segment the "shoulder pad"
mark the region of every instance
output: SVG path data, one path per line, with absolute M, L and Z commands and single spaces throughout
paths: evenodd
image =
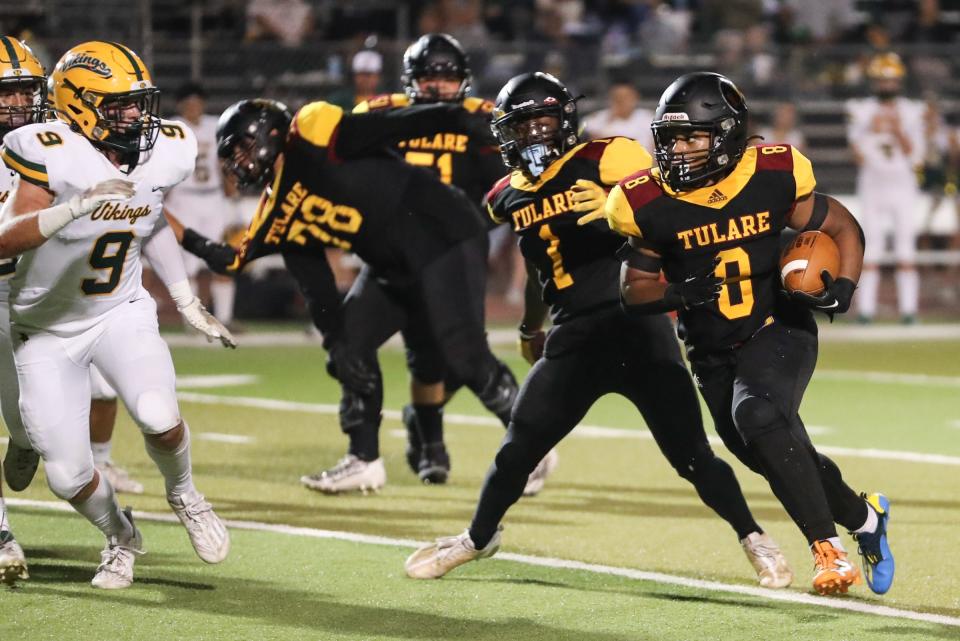
M 171 170 L 169 175 L 170 187 L 180 183 L 194 172 L 198 147 L 195 135 L 190 127 L 185 123 L 178 121 L 162 119 L 156 144 L 153 153 L 162 154 L 162 162 Z
M 463 100 L 462 105 L 464 109 L 471 113 L 478 113 L 488 114 L 492 113 L 494 107 L 494 103 L 488 100 L 475 97 L 468 97 Z
M 47 157 L 51 150 L 63 147 L 66 138 L 73 133 L 61 122 L 27 124 L 9 132 L 3 137 L 3 147 L 0 156 L 5 164 L 20 175 L 24 180 L 49 189 L 49 179 L 47 171 Z
M 654 200 L 664 195 L 663 190 L 649 169 L 644 169 L 621 180 L 618 184 L 631 208 L 636 210 L 648 204 Z
M 294 117 L 291 127 L 291 133 L 318 147 L 327 147 L 343 116 L 343 108 L 323 101 L 318 101 L 306 105 L 299 110 Z
M 509 186 L 512 175 L 512 173 L 506 175 L 497 181 L 483 198 L 483 202 L 491 219 L 495 222 L 500 223 L 506 222 L 496 214 L 493 204 L 497 197 L 503 192 L 505 188 Z
M 599 170 L 600 179 L 603 184 L 612 185 L 617 183 L 626 177 L 651 167 L 653 162 L 652 158 L 645 148 L 636 141 L 625 137 L 615 137 L 609 139 L 601 154 Z
M 354 107 L 353 113 L 363 113 L 380 110 L 404 107 L 410 105 L 409 97 L 406 94 L 398 93 L 392 94 L 380 94 L 360 103 Z
M 812 192 L 816 184 L 811 162 L 800 152 L 792 146 L 783 144 L 784 145 L 756 145 L 756 171 L 777 171 L 790 173 L 795 181 L 795 192 L 794 199 L 798 199 Z

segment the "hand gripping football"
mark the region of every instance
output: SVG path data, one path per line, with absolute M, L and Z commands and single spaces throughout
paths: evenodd
M 798 291 L 812 295 L 820 295 L 825 287 L 820 273 L 826 269 L 834 279 L 838 275 L 840 263 L 838 246 L 827 234 L 817 231 L 808 231 L 802 233 L 783 250 L 780 262 L 781 278 L 785 289 L 789 292 Z

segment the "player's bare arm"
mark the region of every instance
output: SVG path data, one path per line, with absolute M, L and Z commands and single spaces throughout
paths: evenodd
M 790 227 L 797 230 L 806 229 L 814 214 L 818 199 L 825 199 L 826 213 L 820 226 L 815 228 L 831 237 L 837 245 L 840 253 L 840 269 L 837 278 L 847 278 L 857 283 L 859 279 L 863 261 L 864 243 L 862 231 L 857 221 L 845 206 L 833 197 L 814 192 L 798 200 L 787 222 Z M 820 206 L 825 206 L 821 201 Z
M 102 182 L 63 203 L 53 206 L 54 194 L 45 188 L 22 180 L 10 204 L 10 219 L 0 227 L 0 258 L 11 258 L 41 245 L 51 236 L 75 219 L 90 214 L 102 203 L 113 200 L 125 200 L 133 196 L 135 191 L 133 183 L 119 179 L 110 179 Z

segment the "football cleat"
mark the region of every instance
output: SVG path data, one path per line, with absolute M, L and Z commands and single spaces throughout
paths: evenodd
M 860 574 L 858 569 L 848 561 L 846 552 L 833 546 L 829 540 L 818 540 L 811 545 L 814 556 L 815 564 L 813 583 L 814 590 L 822 595 L 830 595 L 838 592 L 846 593 L 850 586 L 860 581 Z
M 546 479 L 558 465 L 559 457 L 556 449 L 551 449 L 544 458 L 540 461 L 535 469 L 529 476 L 525 487 L 523 491 L 523 496 L 533 496 L 539 493 L 543 489 Z
M 407 404 L 402 409 L 401 419 L 407 433 L 407 445 L 405 453 L 406 460 L 410 468 L 414 473 L 419 475 L 419 465 L 421 457 L 422 444 L 420 438 L 419 429 L 416 415 L 412 404 Z
M 17 580 L 27 580 L 29 576 L 25 557 L 22 549 L 9 530 L 0 530 L 0 582 L 9 585 L 14 585 Z
M 500 549 L 502 525 L 497 530 L 490 542 L 483 549 L 477 550 L 469 535 L 469 529 L 459 535 L 440 538 L 434 542 L 420 547 L 408 557 L 405 563 L 405 569 L 408 577 L 416 579 L 432 579 L 441 578 L 455 568 L 467 562 L 493 556 Z
M 134 524 L 131 510 L 128 506 L 123 512 L 133 530 L 133 534 L 126 540 L 122 542 L 115 536 L 110 537 L 101 553 L 101 562 L 94 577 L 91 582 L 91 586 L 102 589 L 121 589 L 129 587 L 133 581 L 133 572 L 136 555 L 144 554 L 141 534 Z
M 40 457 L 38 453 L 32 449 L 19 447 L 10 439 L 3 464 L 4 477 L 10 489 L 19 492 L 25 490 L 30 484 L 35 475 L 39 463 Z
M 447 481 L 450 470 L 450 458 L 443 442 L 429 443 L 422 448 L 421 458 L 419 462 L 418 476 L 424 484 L 443 484 Z
M 776 589 L 788 587 L 793 579 L 793 573 L 786 559 L 775 541 L 766 533 L 753 532 L 739 541 L 748 559 L 756 570 L 761 587 Z
M 872 533 L 851 533 L 858 544 L 858 552 L 861 558 L 864 576 L 869 587 L 875 594 L 885 594 L 890 588 L 893 581 L 895 569 L 894 559 L 888 544 L 887 527 L 890 515 L 890 501 L 885 495 L 878 493 L 867 495 L 862 495 L 870 508 L 877 513 L 878 520 L 876 530 Z
M 213 510 L 212 505 L 206 501 L 203 495 L 195 490 L 169 499 L 168 503 L 186 529 L 193 547 L 198 557 L 207 563 L 214 564 L 219 563 L 225 559 L 230 549 L 230 537 L 226 526 Z
M 347 454 L 332 468 L 310 475 L 303 475 L 300 480 L 303 485 L 310 489 L 329 494 L 353 491 L 360 491 L 365 494 L 371 491 L 376 491 L 386 484 L 386 473 L 382 457 L 370 462 L 364 461 L 351 454 Z
M 95 466 L 101 475 L 106 478 L 115 491 L 122 493 L 137 494 L 142 494 L 144 490 L 143 485 L 139 482 L 132 478 L 126 470 L 118 466 L 112 461 L 108 460 L 105 464 Z

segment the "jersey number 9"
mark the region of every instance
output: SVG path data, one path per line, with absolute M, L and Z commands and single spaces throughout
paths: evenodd
M 81 289 L 86 296 L 111 294 L 120 282 L 127 252 L 134 237 L 134 232 L 108 232 L 98 238 L 95 242 L 88 261 L 89 265 L 96 270 L 110 270 L 105 279 L 93 278 L 84 279 L 81 283 Z

